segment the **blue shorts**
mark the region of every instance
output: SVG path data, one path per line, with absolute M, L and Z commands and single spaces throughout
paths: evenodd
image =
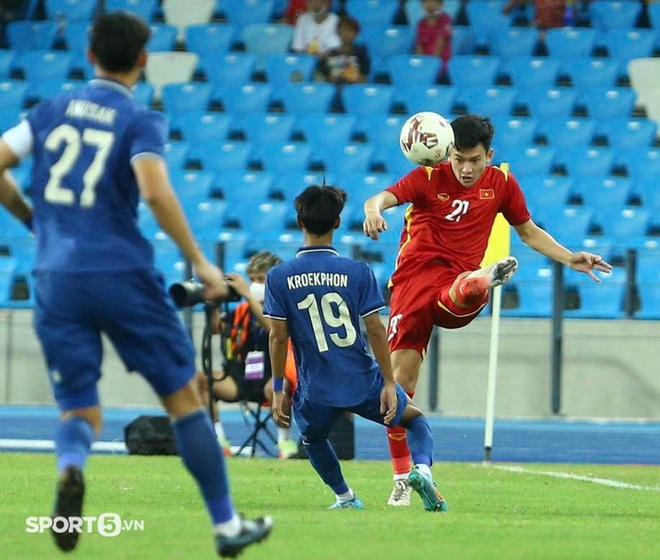
M 97 384 L 101 376 L 102 350 L 101 333 L 106 333 L 128 370 L 140 372 L 159 396 L 166 396 L 179 390 L 191 380 L 195 372 L 195 352 L 189 337 L 165 288 L 161 274 L 154 269 L 135 269 L 125 271 L 74 273 L 35 271 L 35 304 L 34 325 L 44 353 L 55 398 L 61 410 L 89 407 L 99 404 Z
M 384 384 L 382 378 L 380 384 L 375 384 L 371 392 L 363 402 L 353 407 L 334 407 L 298 398 L 298 392 L 294 393 L 292 406 L 294 418 L 301 434 L 305 441 L 321 441 L 327 439 L 332 427 L 341 414 L 347 411 L 354 413 L 364 418 L 383 425 L 383 415 L 380 411 L 380 402 L 381 391 Z M 398 400 L 396 414 L 390 426 L 398 425 L 408 402 L 408 396 L 405 391 L 400 385 L 396 383 L 396 388 Z

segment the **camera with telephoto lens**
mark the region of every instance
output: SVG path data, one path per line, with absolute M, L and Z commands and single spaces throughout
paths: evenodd
M 193 280 L 190 280 L 172 284 L 169 288 L 169 293 L 177 308 L 191 307 L 199 303 L 205 302 L 204 295 L 204 285 Z M 230 286 L 228 286 L 228 294 L 220 299 L 214 301 L 214 303 L 239 301 L 242 297 Z

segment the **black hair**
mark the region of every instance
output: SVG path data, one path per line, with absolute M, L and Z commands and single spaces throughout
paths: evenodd
M 115 11 L 100 15 L 94 20 L 89 39 L 90 49 L 95 56 L 100 67 L 110 73 L 127 72 L 135 69 L 140 53 L 144 50 L 152 32 L 146 22 L 134 15 L 124 11 Z
M 473 114 L 458 116 L 450 123 L 454 132 L 454 148 L 458 151 L 462 151 L 472 149 L 481 144 L 487 152 L 490 149 L 495 129 L 489 118 Z
M 337 24 L 337 28 L 344 26 L 352 30 L 356 35 L 360 33 L 360 25 L 359 21 L 352 17 L 347 15 L 343 15 L 339 20 Z
M 331 231 L 334 227 L 347 199 L 347 193 L 342 189 L 326 185 L 320 186 L 312 185 L 303 190 L 294 201 L 294 208 L 303 227 L 311 234 L 322 235 Z

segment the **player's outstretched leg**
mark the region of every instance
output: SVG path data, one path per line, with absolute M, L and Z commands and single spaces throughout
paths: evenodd
M 412 487 L 421 497 L 425 510 L 429 511 L 444 512 L 448 510 L 447 503 L 440 494 L 432 477 L 430 471 L 425 472 L 418 464 L 412 471 L 409 477 L 409 482 Z
M 67 520 L 66 528 L 69 529 L 63 533 L 56 530 L 57 527 L 64 528 L 62 522 L 58 522 L 56 518 L 64 518 L 68 519 L 72 517 L 78 518 L 82 518 L 82 509 L 84 494 L 84 480 L 82 471 L 79 467 L 71 465 L 65 468 L 61 473 L 58 480 L 55 505 L 52 517 L 54 524 L 51 530 L 55 543 L 60 550 L 67 552 L 72 550 L 76 547 L 80 534 L 74 527 L 72 530 Z
M 472 272 L 465 277 L 465 282 L 463 290 L 469 289 L 470 285 L 473 284 L 477 287 L 482 290 L 490 289 L 505 283 L 510 279 L 517 270 L 518 266 L 518 262 L 515 257 L 511 256 L 499 260 L 489 266 Z
M 236 557 L 243 549 L 252 544 L 257 543 L 265 539 L 271 532 L 273 525 L 273 520 L 269 515 L 252 520 L 248 520 L 240 519 L 241 526 L 239 532 L 235 536 L 216 535 L 216 549 L 220 557 Z

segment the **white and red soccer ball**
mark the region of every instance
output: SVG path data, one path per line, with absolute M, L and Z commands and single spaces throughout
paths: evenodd
M 400 134 L 400 147 L 404 155 L 412 162 L 417 165 L 430 166 L 436 165 L 448 156 L 450 149 L 454 142 L 454 134 L 450 122 L 442 116 L 433 112 L 424 111 L 415 114 L 408 118 L 402 127 Z

